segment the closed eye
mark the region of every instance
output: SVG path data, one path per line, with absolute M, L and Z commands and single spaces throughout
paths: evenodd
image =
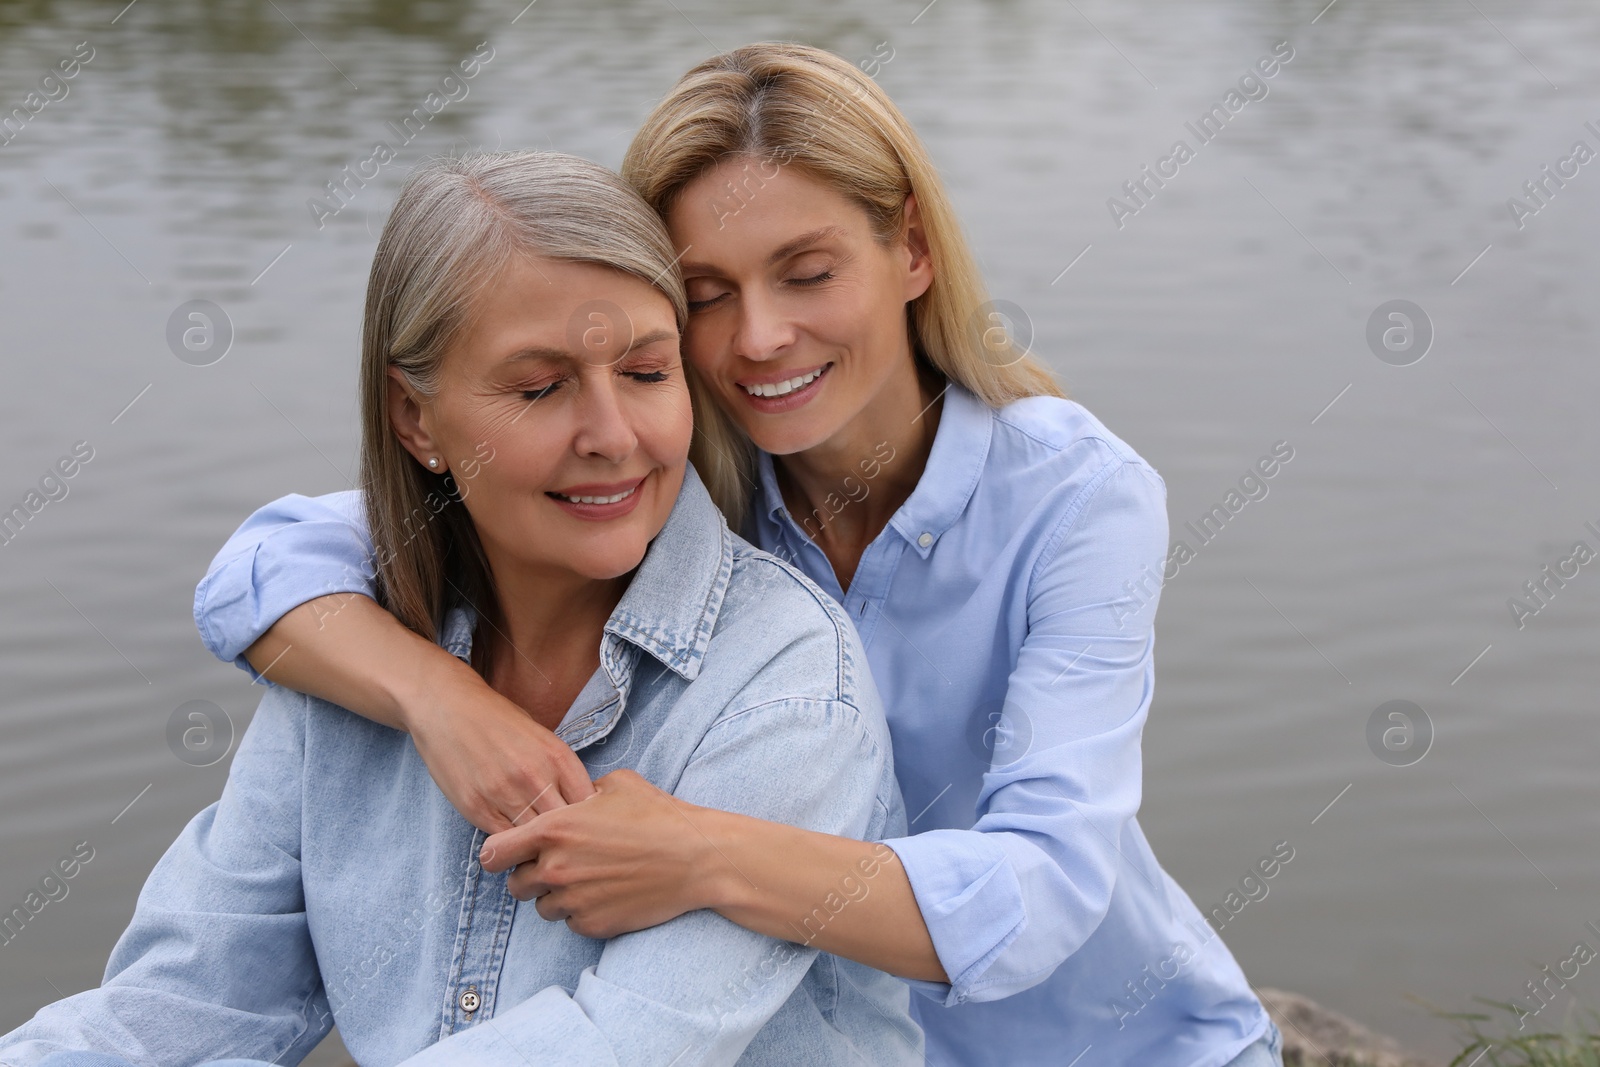
M 823 284 L 834 279 L 835 275 L 829 270 L 810 277 L 787 279 L 788 284 L 802 286 L 814 286 Z M 688 309 L 692 312 L 702 311 L 719 303 L 727 294 L 725 293 L 712 298 L 697 301 L 693 300 L 688 301 Z
M 529 389 L 521 390 L 521 396 L 524 401 L 537 401 L 549 395 L 558 389 L 563 383 L 559 380 L 538 389 Z M 627 376 L 643 383 L 658 383 L 666 380 L 669 376 L 668 371 L 653 371 L 649 372 L 625 372 Z

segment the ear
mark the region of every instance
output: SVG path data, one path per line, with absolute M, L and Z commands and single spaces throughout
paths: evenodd
M 431 409 L 426 398 L 414 392 L 399 369 L 391 366 L 388 370 L 387 395 L 387 409 L 391 428 L 402 445 L 430 473 L 443 474 L 448 471 L 448 462 L 429 428 Z M 428 467 L 428 459 L 438 459 L 438 468 Z
M 903 231 L 907 269 L 904 298 L 908 302 L 924 294 L 932 284 L 934 271 L 926 235 L 915 194 L 908 194 L 903 213 Z

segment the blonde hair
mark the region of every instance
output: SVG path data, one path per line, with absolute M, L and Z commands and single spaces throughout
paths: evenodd
M 908 330 L 913 352 L 949 380 L 961 384 L 993 408 L 1034 395 L 1065 396 L 1049 369 L 1029 354 L 1017 350 L 1006 333 L 995 334 L 986 290 L 953 208 L 927 151 L 905 118 L 871 77 L 833 53 L 799 44 L 765 43 L 745 46 L 704 61 L 686 73 L 646 119 L 623 159 L 622 174 L 664 218 L 685 186 L 710 168 L 732 158 L 753 157 L 778 165 L 793 165 L 864 208 L 878 240 L 887 244 L 903 235 L 906 197 L 915 195 L 933 269 L 933 283 L 908 308 Z M 755 453 L 749 440 L 720 409 L 696 396 L 696 469 L 733 526 L 741 526 L 754 480 Z
M 389 367 L 398 368 L 408 386 L 424 397 L 436 396 L 444 355 L 472 319 L 475 296 L 515 258 L 534 255 L 601 265 L 647 281 L 671 301 L 680 331 L 686 316 L 686 301 L 671 242 L 658 214 L 612 171 L 580 157 L 550 152 L 516 152 L 433 159 L 418 165 L 407 177 L 377 245 L 367 287 L 360 379 L 362 418 L 361 468 L 367 520 L 375 550 L 376 599 L 411 629 L 435 641 L 447 607 L 465 599 L 489 625 L 503 629 L 504 618 L 482 546 L 453 476 L 429 472 L 400 444 L 388 415 Z M 481 669 L 487 670 L 486 642 L 474 647 Z M 445 457 L 467 466 L 469 457 Z

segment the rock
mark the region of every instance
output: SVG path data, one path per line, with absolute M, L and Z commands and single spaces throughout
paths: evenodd
M 1272 1019 L 1283 1035 L 1283 1063 L 1287 1067 L 1437 1067 L 1432 1061 L 1406 1053 L 1394 1039 L 1375 1034 L 1361 1025 L 1298 994 L 1271 988 L 1258 988 L 1257 992 Z

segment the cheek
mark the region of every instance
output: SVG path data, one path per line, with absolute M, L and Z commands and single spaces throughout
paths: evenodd
M 488 533 L 493 540 L 504 540 L 496 533 L 526 528 L 529 510 L 543 503 L 542 492 L 548 485 L 552 471 L 547 452 L 531 440 L 511 440 L 503 436 L 497 441 L 494 461 L 481 467 L 469 484 L 463 503 L 481 534 Z
M 858 371 L 865 371 L 869 376 L 877 377 L 882 363 L 885 367 L 905 336 L 904 314 L 900 306 L 867 285 L 838 292 L 833 300 L 819 301 L 806 315 L 805 328 L 807 333 L 825 344 L 847 349 L 849 362 Z
M 564 549 L 548 540 L 548 509 L 554 505 L 543 495 L 556 477 L 557 465 L 551 457 L 567 454 L 547 435 L 511 431 L 495 439 L 495 459 L 478 470 L 462 502 L 482 542 L 515 558 L 548 560 L 561 555 Z M 531 411 L 512 431 L 520 430 L 532 416 Z
M 841 271 L 837 281 L 803 305 L 804 317 L 811 333 L 847 344 L 879 344 L 883 335 L 904 322 L 904 301 L 898 298 L 885 271 L 878 269 L 876 262 L 863 262 Z
M 693 316 L 686 325 L 682 334 L 680 349 L 683 359 L 691 364 L 706 382 L 714 381 L 718 369 L 731 347 L 727 328 L 718 324 L 717 320 L 721 316 Z
M 449 455 L 458 479 L 468 482 L 467 504 L 474 509 L 495 510 L 517 500 L 526 501 L 530 490 L 545 487 L 572 446 L 570 437 L 558 411 L 542 411 L 536 404 L 531 407 L 518 402 L 485 405 L 456 421 L 449 445 Z M 492 455 L 492 459 L 474 465 L 465 462 L 474 455 Z
M 857 291 L 844 295 L 847 297 L 836 304 L 819 310 L 816 328 L 821 335 L 838 338 L 842 342 L 854 346 L 858 357 L 878 351 L 894 323 L 893 314 L 885 314 L 883 307 L 875 305 L 869 292 Z
M 665 466 L 679 465 L 686 460 L 693 434 L 693 412 L 687 383 L 680 373 L 671 383 L 661 383 L 639 398 L 633 407 L 631 419 L 642 450 L 656 462 Z

